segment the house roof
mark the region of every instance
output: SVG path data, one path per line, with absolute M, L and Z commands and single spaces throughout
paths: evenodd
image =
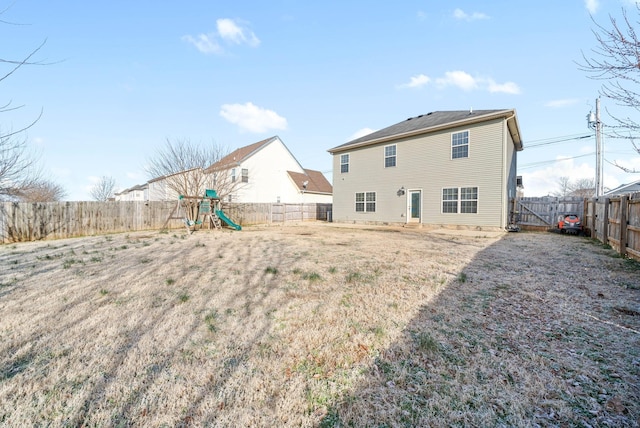
M 604 196 L 614 195 L 618 195 L 630 193 L 640 192 L 640 180 L 630 183 L 624 184 L 607 192 L 605 192 Z
M 182 171 L 176 172 L 171 174 L 153 178 L 149 180 L 148 180 L 147 184 L 152 183 L 166 179 L 177 175 L 184 174 L 188 172 L 200 169 L 200 167 L 196 167 Z
M 323 174 L 319 171 L 304 169 L 305 173 L 300 173 L 291 171 L 287 171 L 290 177 L 296 185 L 299 190 L 309 193 L 315 193 L 332 194 L 332 186 Z M 305 181 L 306 183 L 306 189 L 305 186 Z
M 522 150 L 523 147 L 515 109 L 492 110 L 436 111 L 410 118 L 362 137 L 353 140 L 328 150 L 331 154 L 361 147 L 437 131 L 439 130 L 468 125 L 501 118 L 507 119 L 507 124 L 517 150 Z
M 141 184 L 135 185 L 129 188 L 127 188 L 119 192 L 114 194 L 115 195 L 121 195 L 134 191 L 140 190 L 144 190 L 148 188 L 148 183 L 143 183 L 145 184 Z
M 277 139 L 280 139 L 276 136 L 274 136 L 269 138 L 237 149 L 222 158 L 207 168 L 205 172 L 209 172 L 216 170 L 228 168 L 234 165 L 237 165 L 254 154 L 262 148 Z

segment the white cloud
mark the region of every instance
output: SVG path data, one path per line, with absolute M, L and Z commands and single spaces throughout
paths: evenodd
M 216 22 L 219 36 L 223 39 L 236 44 L 246 44 L 250 46 L 255 47 L 259 45 L 260 41 L 253 32 L 246 28 L 241 27 L 237 22 L 231 19 L 218 19 Z
M 238 125 L 242 130 L 255 133 L 265 132 L 272 129 L 276 129 L 283 130 L 287 129 L 287 120 L 273 111 L 259 107 L 250 102 L 243 104 L 224 104 L 221 108 L 220 115 L 225 119 L 231 123 Z
M 516 95 L 521 93 L 520 89 L 516 83 L 512 82 L 507 82 L 500 84 L 497 83 L 491 79 L 487 79 L 488 87 L 488 91 L 491 93 L 503 93 Z
M 515 95 L 522 93 L 519 86 L 513 82 L 496 83 L 492 78 L 475 77 L 464 71 L 457 70 L 445 72 L 444 76 L 433 79 L 423 74 L 416 75 L 411 77 L 409 82 L 398 86 L 400 88 L 420 88 L 434 82 L 437 88 L 442 90 L 451 87 L 456 87 L 465 91 L 480 90 L 486 91 L 492 93 L 503 93 Z
M 599 1 L 600 0 L 585 0 L 585 6 L 589 13 L 591 14 L 595 14 L 600 6 Z
M 418 20 L 423 21 L 427 19 L 427 15 L 426 13 L 422 11 L 418 11 L 417 14 L 417 16 Z
M 399 85 L 399 87 L 404 88 L 416 88 L 424 86 L 430 82 L 431 80 L 429 77 L 423 74 L 418 74 L 420 75 L 413 76 L 411 77 L 409 82 L 405 84 Z
M 478 20 L 489 19 L 489 16 L 483 13 L 478 12 L 474 12 L 470 15 L 458 8 L 454 10 L 453 14 L 454 18 L 458 19 L 459 20 L 471 21 Z
M 370 128 L 363 128 L 357 131 L 348 138 L 347 141 L 351 141 L 356 139 L 370 134 L 376 131 Z
M 477 80 L 469 74 L 463 71 L 451 71 L 449 72 L 445 72 L 445 76 L 441 78 L 437 78 L 436 82 L 438 86 L 443 88 L 449 86 L 454 86 L 464 90 L 469 91 L 477 88 L 478 84 Z
M 219 42 L 220 39 L 228 44 L 245 45 L 256 47 L 261 43 L 258 37 L 248 28 L 237 21 L 226 18 L 216 20 L 216 32 L 213 32 L 196 36 L 188 35 L 183 36 L 182 40 L 195 46 L 201 52 L 207 54 L 222 54 L 224 49 Z
M 223 52 L 222 47 L 218 43 L 215 38 L 215 34 L 201 34 L 195 37 L 189 35 L 183 36 L 182 40 L 187 42 L 195 46 L 201 53 L 208 54 L 219 54 Z
M 552 100 L 546 103 L 544 107 L 559 108 L 568 107 L 577 104 L 577 103 L 583 101 L 580 99 L 575 98 L 572 98 L 568 99 L 564 99 Z
M 525 196 L 529 197 L 550 195 L 559 190 L 559 182 L 561 177 L 569 177 L 571 181 L 582 179 L 591 179 L 595 177 L 595 171 L 592 165 L 586 162 L 576 164 L 574 159 L 569 158 L 565 156 L 557 156 L 556 162 L 545 168 L 529 172 L 522 173 Z

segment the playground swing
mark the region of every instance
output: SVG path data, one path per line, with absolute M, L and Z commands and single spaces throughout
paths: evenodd
M 176 205 L 171 212 L 163 225 L 161 230 L 168 230 L 168 223 L 173 219 L 182 220 L 189 235 L 194 231 L 191 228 L 202 223 L 198 219 L 198 215 L 194 220 L 192 217 L 192 207 L 190 203 L 188 203 L 189 200 L 198 199 L 198 197 L 179 195 L 179 197 Z
M 170 219 L 178 219 L 184 222 L 188 234 L 192 234 L 196 226 L 205 224 L 216 229 L 221 229 L 222 226 L 221 221 L 223 221 L 230 227 L 236 230 L 241 230 L 241 226 L 235 223 L 227 217 L 220 207 L 220 201 L 215 190 L 210 189 L 206 189 L 204 197 L 194 196 L 188 196 L 180 195 L 176 205 L 169 215 L 161 230 L 167 230 Z M 198 209 L 194 219 L 191 217 L 193 204 L 186 201 L 199 200 L 197 203 Z

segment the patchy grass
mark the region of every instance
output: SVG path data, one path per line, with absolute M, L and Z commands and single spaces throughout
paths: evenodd
M 567 240 L 555 234 L 456 235 L 372 227 L 363 228 L 317 224 L 286 228 L 247 228 L 241 232 L 198 231 L 197 235 L 131 234 L 12 245 L 0 248 L 0 424 L 15 426 L 589 426 L 634 427 L 640 410 L 640 304 L 637 265 L 593 245 L 581 245 L 579 269 L 558 270 L 557 255 L 573 253 L 580 238 Z M 75 254 L 85 254 L 86 264 Z

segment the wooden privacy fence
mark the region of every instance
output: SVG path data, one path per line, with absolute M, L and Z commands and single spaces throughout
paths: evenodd
M 517 224 L 525 229 L 535 229 L 545 230 L 557 226 L 558 216 L 571 213 L 582 216 L 584 209 L 584 205 L 585 199 L 580 197 L 549 197 L 531 197 L 521 198 L 513 200 L 514 210 Z
M 640 260 L 640 193 L 610 197 L 603 197 L 586 201 L 584 217 L 586 225 L 592 236 L 605 244 L 609 245 L 622 255 Z
M 619 196 L 585 199 L 577 197 L 568 197 L 560 198 L 554 197 L 524 198 L 512 200 L 513 212 L 517 223 L 522 229 L 544 230 L 556 227 L 558 218 L 562 214 L 573 213 L 579 215 L 582 219 L 586 233 L 605 244 L 609 245 L 622 255 L 640 260 L 640 193 Z
M 34 203 L 0 202 L 0 243 L 28 241 L 44 239 L 57 239 L 71 237 L 146 230 L 160 230 L 167 219 L 176 206 L 177 201 L 122 201 L 92 202 L 60 202 Z M 224 204 L 223 209 L 230 218 L 242 225 L 261 224 L 283 224 L 289 222 L 327 220 L 327 212 L 331 210 L 331 204 L 307 203 L 309 204 Z M 180 220 L 170 220 L 169 228 L 183 227 L 184 223 Z

